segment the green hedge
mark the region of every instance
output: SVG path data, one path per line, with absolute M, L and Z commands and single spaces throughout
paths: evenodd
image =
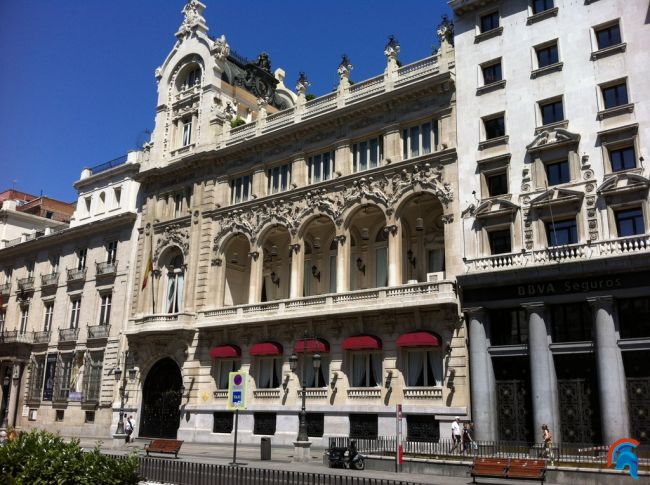
M 101 454 L 98 446 L 91 452 L 83 452 L 77 439 L 67 443 L 58 435 L 36 429 L 27 433 L 23 433 L 15 440 L 6 442 L 0 449 L 0 484 L 17 485 L 44 485 L 48 484 L 65 485 L 100 485 L 137 484 L 140 480 L 138 473 L 138 461 L 136 456 L 132 455 L 124 459 L 117 459 Z

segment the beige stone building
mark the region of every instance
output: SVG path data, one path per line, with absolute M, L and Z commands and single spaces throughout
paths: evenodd
M 294 94 L 284 85 L 284 70 L 273 70 L 265 52 L 252 62 L 231 51 L 225 37 L 209 38 L 201 2 L 191 0 L 183 9 L 184 19 L 171 52 L 157 71 L 158 101 L 152 144 L 146 147 L 138 177 L 143 199 L 134 271 L 132 308 L 126 331 L 129 352 L 137 377 L 128 383 L 128 411 L 136 414 L 138 437 L 170 437 L 199 442 L 232 442 L 233 413 L 226 409 L 228 371 L 248 371 L 247 409 L 239 415 L 240 442 L 258 443 L 260 436 L 272 436 L 275 443 L 290 444 L 297 435 L 301 377 L 305 379 L 308 435 L 317 444 L 329 436 L 370 436 L 394 434 L 396 405 L 402 404 L 408 434 L 415 438 L 445 436 L 453 416 L 468 417 L 467 354 L 454 277 L 462 268 L 458 206 L 454 57 L 448 24 L 440 25 L 441 48 L 432 56 L 401 67 L 398 42 L 393 37 L 385 47 L 386 69 L 373 78 L 352 84 L 349 79 L 352 64 L 345 56 L 338 68 L 340 80 L 337 91 L 307 101 L 308 80 L 301 75 Z M 290 370 L 290 355 L 298 357 L 297 371 Z M 152 274 L 145 270 L 152 259 Z

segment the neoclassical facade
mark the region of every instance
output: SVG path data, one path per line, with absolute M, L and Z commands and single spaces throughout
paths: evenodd
M 301 75 L 294 94 L 285 87 L 283 70 L 271 71 L 271 60 L 264 52 L 253 62 L 232 52 L 225 38 L 209 38 L 201 2 L 189 1 L 173 50 L 157 72 L 159 98 L 152 144 L 146 147 L 138 179 L 142 188 L 142 221 L 139 231 L 132 312 L 126 331 L 129 349 L 139 373 L 129 384 L 128 410 L 137 416 L 139 436 L 170 436 L 202 442 L 231 442 L 234 415 L 226 409 L 227 372 L 240 369 L 249 373 L 247 410 L 240 415 L 240 441 L 254 443 L 262 436 L 274 436 L 274 442 L 288 444 L 297 438 L 301 378 L 305 380 L 309 436 L 318 443 L 328 436 L 370 436 L 392 434 L 396 404 L 402 404 L 412 436 L 440 436 L 455 415 L 468 416 L 467 358 L 464 321 L 460 316 L 454 276 L 460 270 L 454 62 L 449 24 L 440 26 L 441 47 L 431 57 L 400 67 L 398 41 L 392 37 L 385 47 L 386 71 L 371 79 L 354 83 L 349 80 L 352 65 L 345 56 L 338 68 L 340 83 L 335 92 L 308 101 L 306 76 Z M 300 359 L 295 373 L 288 363 L 292 353 Z

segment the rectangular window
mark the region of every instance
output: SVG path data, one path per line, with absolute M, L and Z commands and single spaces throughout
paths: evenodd
M 615 107 L 628 104 L 628 97 L 627 88 L 625 82 L 622 83 L 601 88 L 603 100 L 604 108 L 607 109 Z
M 188 119 L 183 121 L 183 128 L 182 147 L 187 146 L 191 143 L 192 127 L 192 123 L 191 119 Z
M 121 203 L 121 199 L 122 189 L 121 187 L 115 187 L 114 190 L 114 198 L 115 208 L 119 208 Z
M 650 322 L 650 297 L 637 297 L 628 299 L 621 299 L 617 301 L 619 323 L 621 338 L 627 339 L 630 338 L 645 338 L 650 337 L 650 325 L 647 324 Z
M 502 80 L 502 73 L 501 62 L 497 62 L 489 65 L 483 66 L 482 69 L 484 85 L 488 85 Z
M 182 205 L 183 199 L 182 194 L 176 194 L 172 197 L 174 197 L 174 217 L 177 218 L 182 216 Z
M 107 244 L 106 248 L 107 250 L 107 257 L 106 261 L 110 264 L 115 264 L 116 260 L 117 252 L 117 248 L 118 242 L 116 241 L 111 241 Z
M 268 169 L 267 174 L 268 181 L 267 194 L 273 194 L 285 191 L 289 189 L 289 185 L 291 181 L 291 167 L 289 163 L 284 165 L 275 167 L 271 169 Z
M 490 329 L 490 345 L 494 346 L 507 345 L 519 345 L 527 343 L 528 339 L 528 320 L 526 312 L 523 308 L 502 308 L 489 311 Z
M 271 389 L 279 387 L 280 383 L 280 370 L 281 366 L 280 359 L 276 357 L 270 358 L 258 358 L 258 375 L 257 388 L 262 389 Z
M 233 413 L 229 411 L 223 411 L 219 412 L 213 412 L 213 433 L 223 433 L 230 434 L 233 429 Z
M 80 312 L 80 308 L 81 298 L 77 298 L 72 300 L 71 300 L 70 329 L 78 328 L 79 324 Z
M 329 361 L 326 354 L 321 356 L 321 366 L 316 370 L 313 365 L 313 354 L 307 353 L 301 353 L 299 357 L 299 371 L 301 381 L 302 383 L 302 369 L 306 370 L 304 380 L 307 388 L 324 388 L 327 384 L 327 377 L 329 373 Z M 304 363 L 304 368 L 303 365 L 303 359 L 306 359 Z
M 407 350 L 408 359 L 407 362 L 408 367 L 407 380 L 407 386 L 416 387 L 432 387 L 442 385 L 442 358 L 438 351 L 430 350 Z
M 591 308 L 587 302 L 579 303 L 568 303 L 550 306 L 551 319 L 551 329 L 553 342 L 592 341 L 592 328 L 593 324 Z
M 55 274 L 59 272 L 60 257 L 59 255 L 55 255 L 50 258 L 51 269 L 51 273 Z
M 440 438 L 440 424 L 436 419 L 435 415 L 424 414 L 420 415 L 414 414 L 410 414 L 406 416 L 407 437 L 407 441 L 426 442 L 438 442 Z
M 488 234 L 490 249 L 492 255 L 501 254 L 511 253 L 511 236 L 509 228 L 504 230 L 489 231 Z
M 377 439 L 378 433 L 378 414 L 365 414 L 355 413 L 349 415 L 349 429 L 350 431 L 349 436 L 353 439 Z
M 112 294 L 108 293 L 101 296 L 100 312 L 99 321 L 99 325 L 108 325 L 110 321 L 110 317 L 112 300 Z
M 20 321 L 20 333 L 22 334 L 26 333 L 27 329 L 29 314 L 29 306 L 23 306 L 22 308 L 21 306 Z
M 70 385 L 73 363 L 72 353 L 67 353 L 63 354 L 59 354 L 59 364 L 56 371 L 57 373 L 54 386 L 54 394 L 55 400 L 63 401 L 68 399 L 70 389 Z
M 77 268 L 78 270 L 82 270 L 86 268 L 87 249 L 83 248 L 85 249 L 78 249 L 77 252 Z
M 532 4 L 532 8 L 533 14 L 537 14 L 553 8 L 554 4 L 553 0 L 533 0 Z
M 104 351 L 98 351 L 96 352 L 87 352 L 84 364 L 85 368 L 83 375 L 83 400 L 87 402 L 98 402 L 100 396 L 102 376 L 102 371 L 104 355 Z
M 26 267 L 27 272 L 27 276 L 28 278 L 32 278 L 34 275 L 34 271 L 35 263 L 36 262 L 32 261 L 28 263 Z
M 367 352 L 361 352 L 352 354 L 352 387 L 375 387 L 380 385 L 382 380 L 382 362 L 379 354 Z
M 229 373 L 239 370 L 239 361 L 232 359 L 218 359 L 217 364 L 217 373 L 218 373 L 216 381 L 217 389 L 228 389 L 228 385 Z
M 87 423 L 94 423 L 95 421 L 95 411 L 85 411 L 85 418 L 84 422 Z
M 547 182 L 549 186 L 561 184 L 570 182 L 569 164 L 567 160 L 558 162 L 545 164 L 545 169 L 547 178 Z
M 499 27 L 499 15 L 498 10 L 489 14 L 483 15 L 480 18 L 480 32 L 484 33 Z
M 438 144 L 438 120 L 432 122 L 428 122 L 402 130 L 403 158 L 407 159 L 431 153 Z
M 332 179 L 335 171 L 335 151 L 329 151 L 323 153 L 311 156 L 308 159 L 309 183 L 317 183 L 323 181 Z
M 267 412 L 253 412 L 254 423 L 254 427 L 253 434 L 258 435 L 274 435 L 276 431 L 276 414 Z
M 540 68 L 554 64 L 559 62 L 558 50 L 557 43 L 553 44 L 542 47 L 536 48 L 536 53 L 538 68 Z
M 550 221 L 546 222 L 547 242 L 548 246 L 552 247 L 571 244 L 575 244 L 578 242 L 577 233 L 577 227 L 575 219 L 569 219 L 571 220 L 557 221 Z
M 54 302 L 46 302 L 44 306 L 44 320 L 43 331 L 50 332 L 52 327 L 53 313 L 54 306 Z
M 382 162 L 384 157 L 383 150 L 383 137 L 381 136 L 365 141 L 352 144 L 353 162 L 353 168 L 354 172 L 358 172 L 378 167 Z
M 636 168 L 636 158 L 634 146 L 626 147 L 609 151 L 609 156 L 612 169 L 613 172 Z
M 644 234 L 645 231 L 642 208 L 637 208 L 615 211 L 616 224 L 618 236 L 623 237 Z
M 542 124 L 545 125 L 556 122 L 564 120 L 563 104 L 561 100 L 560 100 L 542 104 L 540 102 L 540 108 L 542 120 Z
M 620 24 L 616 23 L 615 24 L 595 30 L 595 32 L 598 48 L 599 50 L 616 45 L 621 43 L 621 37 L 619 25 Z
M 252 178 L 249 174 L 235 179 L 230 181 L 231 187 L 231 204 L 235 204 L 247 201 L 250 199 L 251 193 L 251 188 Z
M 486 119 L 483 120 L 485 129 L 485 135 L 487 140 L 491 139 L 505 136 L 505 121 L 504 116 L 500 116 L 492 118 Z
M 505 172 L 497 174 L 489 175 L 486 178 L 489 196 L 492 197 L 508 193 L 508 185 L 507 174 Z
M 2 333 L 5 331 L 6 315 L 6 310 L 0 308 L 0 333 Z
M 40 400 L 42 395 L 45 366 L 45 356 L 35 356 L 32 362 L 32 368 L 30 377 L 29 392 L 29 400 Z

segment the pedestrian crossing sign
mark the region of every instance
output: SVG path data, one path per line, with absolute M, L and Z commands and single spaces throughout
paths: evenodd
M 228 396 L 227 407 L 229 410 L 246 409 L 246 392 L 247 372 L 230 372 L 229 375 Z

